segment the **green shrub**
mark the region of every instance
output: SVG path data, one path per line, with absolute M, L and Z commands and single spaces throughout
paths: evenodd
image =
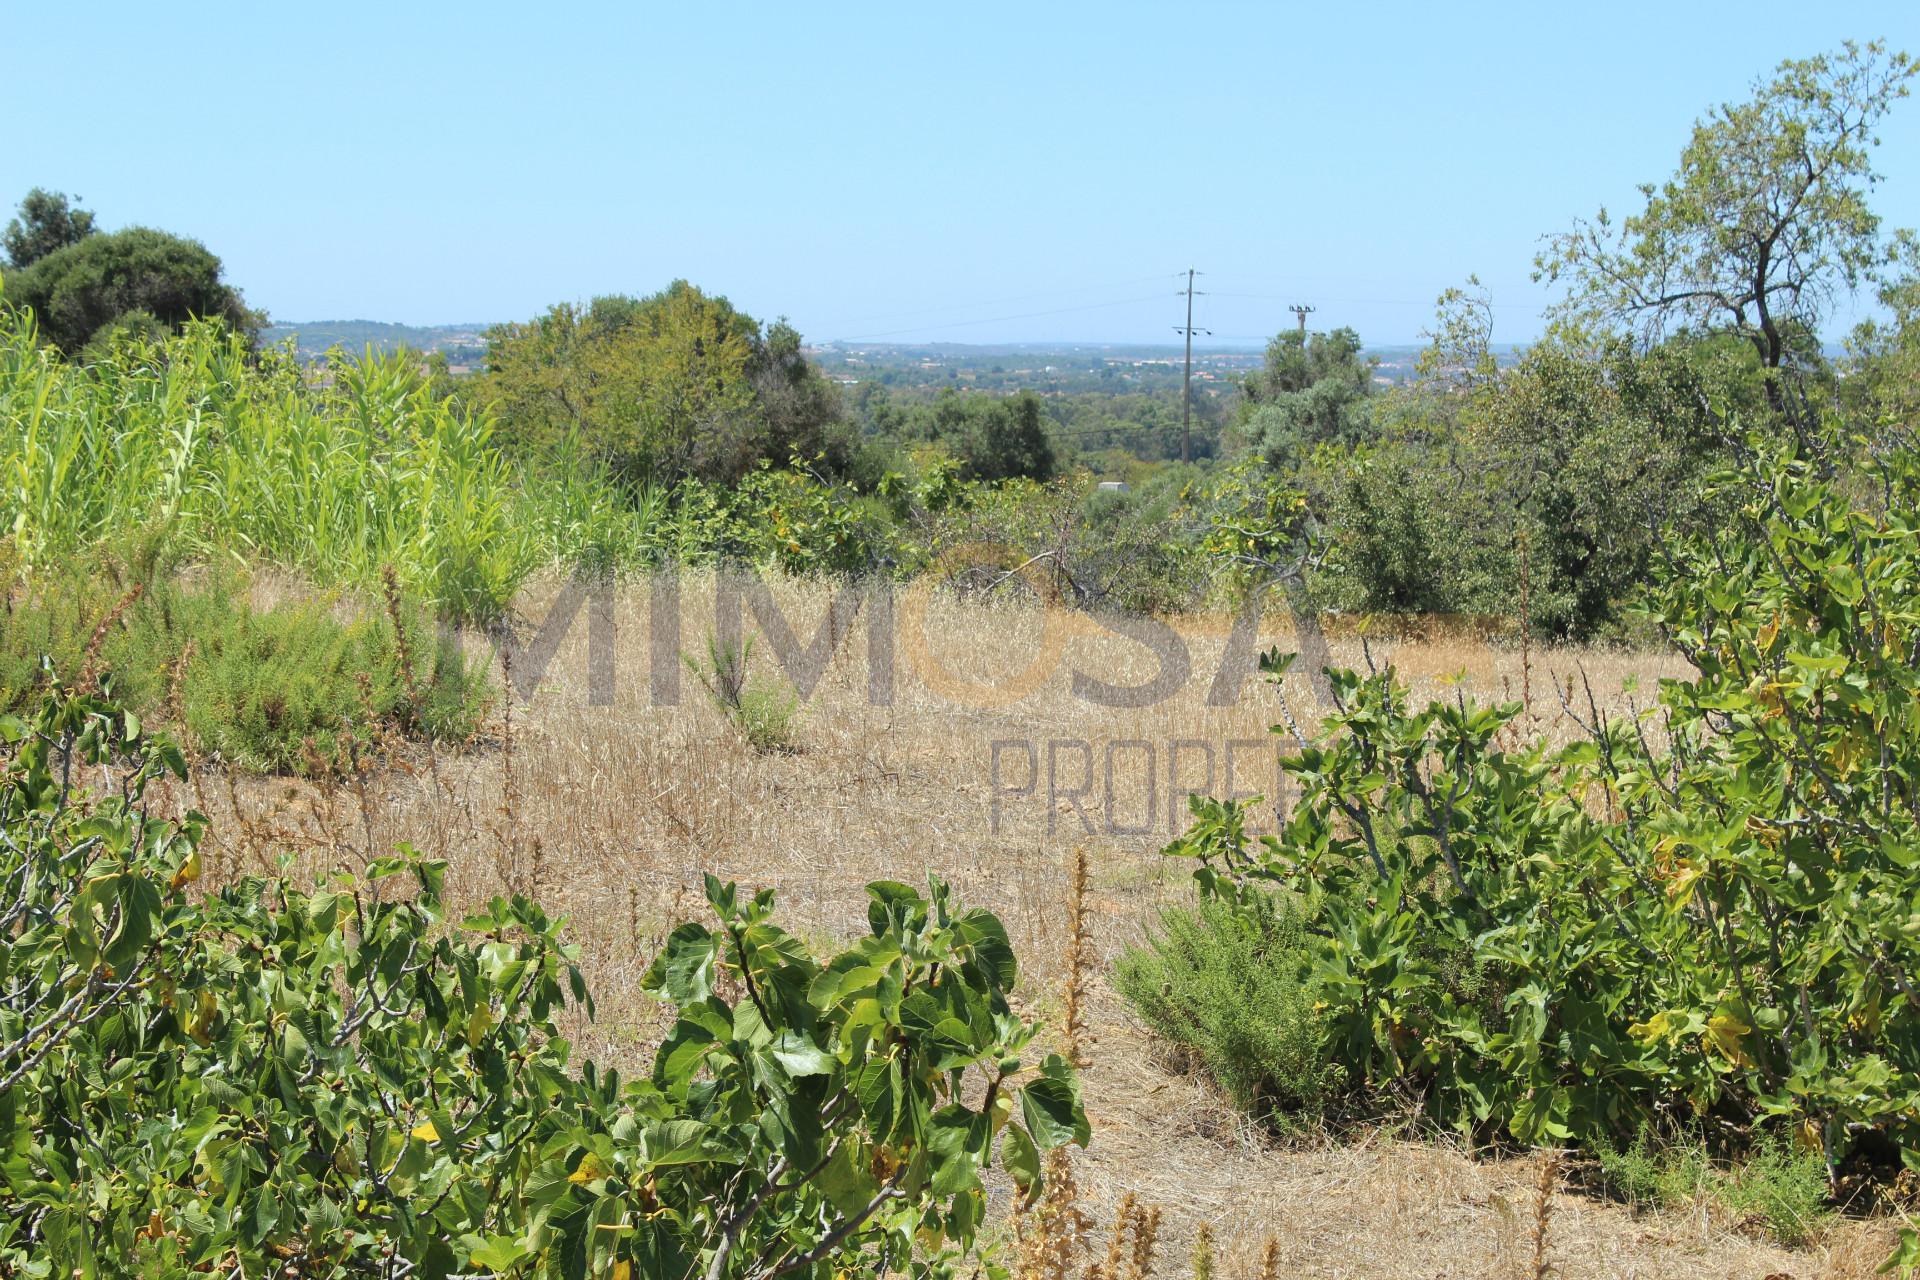
M 1720 1182 L 1715 1192 L 1734 1220 L 1755 1223 L 1774 1239 L 1791 1248 L 1816 1241 L 1836 1214 L 1827 1206 L 1830 1190 L 1826 1167 L 1817 1151 L 1798 1151 L 1775 1135 L 1767 1135 Z
M 1644 1128 L 1631 1144 L 1620 1148 L 1607 1141 L 1596 1142 L 1593 1149 L 1603 1186 L 1636 1206 L 1676 1209 L 1709 1199 L 1733 1223 L 1754 1228 L 1787 1247 L 1800 1247 L 1816 1239 L 1836 1215 L 1828 1206 L 1829 1186 L 1825 1167 L 1817 1152 L 1795 1150 L 1772 1133 L 1761 1137 L 1749 1152 L 1729 1167 L 1717 1166 L 1700 1140 L 1656 1142 Z
M 1325 1023 L 1316 1008 L 1317 990 L 1311 974 L 1314 949 L 1297 906 L 1277 898 L 1238 912 L 1223 902 L 1205 902 L 1197 909 L 1171 909 L 1162 914 L 1160 931 L 1146 946 L 1129 950 L 1117 963 L 1117 988 L 1159 1037 L 1188 1051 L 1242 1109 L 1283 1123 L 1295 1115 L 1317 1113 L 1342 1075 L 1327 1059 Z
M 247 769 L 299 773 L 340 768 L 387 730 L 421 739 L 461 740 L 478 728 L 491 701 L 485 672 L 408 603 L 344 622 L 320 602 L 298 601 L 254 611 L 239 578 L 209 577 L 192 584 L 158 578 L 122 607 L 127 591 L 106 576 L 69 568 L 32 578 L 0 622 L 0 705 L 17 712 L 40 696 L 43 658 L 59 670 L 80 671 L 92 636 L 108 621 L 94 664 L 116 675 L 121 696 L 145 718 L 174 723 L 193 748 Z M 396 643 L 394 617 L 398 616 L 406 644 Z
M 1764 456 L 1719 483 L 1738 521 L 1671 552 L 1646 607 L 1698 674 L 1663 683 L 1655 712 L 1625 722 L 1593 723 L 1593 702 L 1574 688 L 1567 709 L 1590 733 L 1570 746 L 1507 745 L 1519 706 L 1479 707 L 1462 699 L 1415 707 L 1393 671 L 1329 673 L 1336 708 L 1320 737 L 1286 760 L 1300 797 L 1281 835 L 1254 847 L 1226 805 L 1171 850 L 1198 859 L 1201 889 L 1240 910 L 1275 892 L 1298 893 L 1316 906 L 1317 958 L 1333 1056 L 1371 1085 L 1415 1093 L 1442 1124 L 1534 1144 L 1623 1142 L 1660 1116 L 1686 1116 L 1755 1143 L 1782 1129 L 1805 1134 L 1827 1170 L 1878 1147 L 1920 1170 L 1920 1005 L 1910 976 L 1920 968 L 1920 678 L 1920 451 L 1895 439 L 1863 451 L 1862 474 L 1844 479 L 1832 464 L 1838 437 L 1808 427 L 1798 451 Z M 1798 1211 L 1794 1178 L 1767 1163 L 1751 1202 L 1784 1223 Z M 1290 661 L 1275 653 L 1264 664 L 1276 675 Z M 1462 999 L 1463 972 L 1480 994 Z
M 1045 1150 L 1090 1136 L 1074 1071 L 1056 1056 L 1025 1065 L 1034 1031 L 1007 1004 L 1018 970 L 1003 926 L 988 912 L 958 908 L 942 883 L 869 885 L 868 934 L 826 960 L 772 923 L 773 897 L 706 880 L 715 924 L 676 928 L 644 983 L 675 1015 L 648 1077 L 629 1081 L 572 1058 L 557 1021 L 567 1003 L 593 1008 L 559 923 L 522 896 L 449 922 L 442 894 L 443 865 L 402 853 L 310 891 L 252 878 L 194 898 L 205 818 L 173 823 L 149 815 L 143 791 L 160 775 L 186 776 L 183 756 L 109 698 L 53 685 L 29 719 L 1 717 L 0 916 L 9 932 L 0 970 L 0 1273 L 184 1279 L 196 1275 L 615 1277 L 882 1274 L 946 1277 L 972 1252 L 987 1204 L 980 1175 L 996 1152 L 1018 1186 L 1033 1189 Z
M 709 634 L 705 661 L 686 655 L 684 661 L 706 691 L 710 700 L 753 750 L 764 753 L 789 752 L 796 750 L 794 737 L 799 708 L 799 698 L 781 684 L 750 671 L 751 636 L 736 645 L 726 644 Z

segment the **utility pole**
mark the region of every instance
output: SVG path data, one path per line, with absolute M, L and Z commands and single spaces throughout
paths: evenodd
M 1191 382 L 1192 338 L 1196 330 L 1193 324 L 1192 308 L 1194 295 L 1194 278 L 1198 273 L 1190 267 L 1185 292 L 1187 305 L 1186 324 L 1174 328 L 1185 335 L 1185 362 L 1183 378 L 1183 418 L 1181 459 L 1183 463 L 1191 462 Z M 1197 331 L 1211 335 L 1211 330 L 1201 329 Z
M 1297 319 L 1299 332 L 1304 336 L 1306 331 L 1307 316 L 1316 310 L 1315 306 L 1294 304 L 1289 308 L 1295 315 Z

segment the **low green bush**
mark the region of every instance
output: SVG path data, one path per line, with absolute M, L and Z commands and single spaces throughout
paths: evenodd
M 465 657 L 455 641 L 432 627 L 421 610 L 402 601 L 345 621 L 319 601 L 293 601 L 257 611 L 249 606 L 241 579 L 213 576 L 189 583 L 162 577 L 140 584 L 137 592 L 99 572 L 70 568 L 31 577 L 0 618 L 0 706 L 16 712 L 39 697 L 45 661 L 58 670 L 79 671 L 88 665 L 116 674 L 123 699 L 144 717 L 172 722 L 194 749 L 246 769 L 295 773 L 335 771 L 389 730 L 416 739 L 463 740 L 480 725 L 491 699 L 485 671 Z
M 754 751 L 764 753 L 790 753 L 796 750 L 795 733 L 799 710 L 799 697 L 781 683 L 750 671 L 751 637 L 746 637 L 737 645 L 724 643 L 710 633 L 705 660 L 683 654 L 688 669 L 699 680 L 712 703 Z
M 1656 1140 L 1644 1129 L 1631 1144 L 1619 1147 L 1603 1140 L 1593 1145 L 1601 1186 L 1637 1206 L 1674 1209 L 1709 1200 L 1732 1223 L 1757 1230 L 1787 1247 L 1798 1247 L 1816 1240 L 1837 1215 L 1828 1205 L 1829 1187 L 1824 1164 L 1816 1151 L 1796 1150 L 1774 1135 L 1766 1135 L 1733 1166 L 1715 1164 L 1701 1141 Z
M 1160 929 L 1147 945 L 1126 951 L 1115 969 L 1118 989 L 1158 1036 L 1190 1053 L 1242 1109 L 1282 1124 L 1318 1113 L 1345 1075 L 1327 1058 L 1327 1038 L 1312 971 L 1314 949 L 1300 911 L 1291 901 L 1275 898 L 1240 912 L 1221 902 L 1205 902 L 1196 909 L 1173 908 L 1162 914 Z
M 989 913 L 955 905 L 943 883 L 869 885 L 868 933 L 824 959 L 772 921 L 774 898 L 706 879 L 713 923 L 677 927 L 643 983 L 673 1014 L 649 1075 L 632 1081 L 573 1058 L 558 1022 L 565 1007 L 593 1008 L 561 924 L 525 897 L 494 901 L 464 921 L 447 918 L 442 865 L 401 853 L 311 889 L 252 878 L 195 894 L 205 818 L 171 822 L 149 813 L 146 789 L 157 777 L 187 775 L 183 754 L 112 700 L 111 680 L 95 693 L 50 684 L 30 717 L 0 716 L 0 1082 L 0 1275 L 30 1277 L 250 1275 L 564 1278 L 950 1276 L 972 1255 L 987 1206 L 981 1174 L 996 1154 L 1017 1187 L 1036 1189 L 1045 1150 L 1090 1137 L 1074 1070 L 1056 1055 L 1032 1063 L 1035 1029 L 1009 1008 L 1018 968 L 1003 925 Z

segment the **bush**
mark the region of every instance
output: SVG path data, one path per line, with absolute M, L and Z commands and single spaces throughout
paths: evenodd
M 794 732 L 799 703 L 798 697 L 777 683 L 750 673 L 751 637 L 736 645 L 725 644 L 709 634 L 705 662 L 686 655 L 684 661 L 706 691 L 710 700 L 754 751 L 766 753 L 795 751 Z
M 1219 901 L 1203 903 L 1197 910 L 1175 909 L 1163 913 L 1160 932 L 1144 947 L 1130 950 L 1120 959 L 1115 976 L 1119 990 L 1158 1036 L 1185 1050 L 1223 1087 L 1236 1105 L 1254 1114 L 1283 1123 L 1292 1116 L 1319 1112 L 1342 1073 L 1326 1057 L 1327 1037 L 1311 972 L 1313 949 L 1298 908 L 1287 900 L 1261 901 L 1242 913 Z
M 1787 1247 L 1799 1247 L 1815 1241 L 1835 1215 L 1827 1205 L 1829 1188 L 1825 1167 L 1817 1152 L 1793 1150 L 1775 1136 L 1765 1136 L 1745 1158 L 1728 1169 L 1715 1166 L 1701 1141 L 1654 1141 L 1646 1129 L 1624 1149 L 1602 1140 L 1594 1148 L 1602 1185 L 1635 1205 L 1680 1209 L 1706 1199 L 1734 1224 L 1755 1228 Z
M 957 908 L 944 886 L 870 885 L 869 934 L 825 961 L 772 922 L 773 897 L 706 880 L 716 926 L 679 926 L 644 982 L 676 1015 L 648 1078 L 629 1081 L 572 1058 L 556 1020 L 568 1002 L 593 1008 L 558 922 L 522 896 L 448 922 L 439 865 L 405 851 L 311 891 L 252 878 L 194 898 L 205 818 L 168 822 L 148 812 L 147 786 L 162 775 L 186 776 L 182 754 L 102 693 L 75 693 L 56 684 L 30 719 L 0 718 L 9 757 L 0 779 L 0 916 L 9 931 L 0 969 L 0 1271 L 24 1276 L 249 1274 L 570 1277 L 948 1274 L 972 1249 L 986 1206 L 980 1174 L 995 1152 L 1023 1188 L 1040 1178 L 1040 1150 L 1089 1137 L 1074 1071 L 1056 1056 L 1022 1071 L 1034 1030 L 1006 1002 L 1018 972 L 1003 926 L 987 912 Z M 69 788 L 70 779 L 107 777 L 99 796 Z
M 116 675 L 121 697 L 144 718 L 174 725 L 194 749 L 247 769 L 294 773 L 332 772 L 390 731 L 419 739 L 462 740 L 479 728 L 491 700 L 485 672 L 467 660 L 454 640 L 436 633 L 416 607 L 398 600 L 387 611 L 343 622 L 321 603 L 300 600 L 256 612 L 247 605 L 245 582 L 237 577 L 208 577 L 191 586 L 164 578 L 151 580 L 129 601 L 126 588 L 104 576 L 71 567 L 32 578 L 0 623 L 0 707 L 18 712 L 38 700 L 46 660 L 57 670 L 81 670 L 97 633 L 93 665 Z
M 1331 1053 L 1372 1086 L 1407 1088 L 1444 1124 L 1533 1144 L 1622 1142 L 1662 1116 L 1688 1116 L 1765 1149 L 1788 1134 L 1820 1151 L 1826 1170 L 1891 1151 L 1920 1171 L 1920 934 L 1913 907 L 1920 895 L 1920 551 L 1920 452 L 1902 441 L 1880 441 L 1848 479 L 1834 465 L 1839 436 L 1807 429 L 1798 451 L 1760 456 L 1719 484 L 1741 515 L 1725 532 L 1674 551 L 1646 607 L 1699 674 L 1663 683 L 1655 715 L 1595 724 L 1590 701 L 1572 689 L 1568 709 L 1591 733 L 1570 747 L 1504 746 L 1520 707 L 1437 702 L 1415 709 L 1393 673 L 1329 673 L 1337 708 L 1320 739 L 1287 759 L 1301 797 L 1281 836 L 1254 848 L 1233 820 L 1204 820 L 1172 851 L 1197 858 L 1202 890 L 1239 910 L 1278 890 L 1314 903 Z

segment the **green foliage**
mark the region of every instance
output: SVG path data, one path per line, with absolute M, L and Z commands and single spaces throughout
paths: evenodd
M 1220 901 L 1204 902 L 1197 910 L 1175 909 L 1163 912 L 1160 930 L 1147 945 L 1127 951 L 1116 966 L 1116 987 L 1159 1037 L 1191 1053 L 1241 1109 L 1284 1125 L 1292 1116 L 1317 1114 L 1328 1102 L 1341 1073 L 1327 1058 L 1325 1026 L 1314 1006 L 1318 995 L 1312 972 L 1315 951 L 1299 908 L 1288 899 L 1250 898 L 1242 911 Z
M 245 581 L 232 577 L 189 583 L 162 578 L 150 580 L 105 631 L 96 658 L 101 669 L 114 673 L 120 698 L 150 722 L 179 717 L 178 727 L 197 750 L 244 768 L 297 774 L 342 769 L 386 732 L 458 742 L 478 728 L 490 700 L 484 671 L 467 661 L 450 637 L 441 637 L 412 605 L 400 606 L 406 645 L 398 644 L 391 615 L 378 612 L 344 620 L 317 602 L 283 603 L 259 611 L 248 607 Z M 46 660 L 57 670 L 80 670 L 95 629 L 112 616 L 126 588 L 103 576 L 68 567 L 29 581 L 0 621 L 0 706 L 18 713 L 40 697 Z
M 959 910 L 937 880 L 924 895 L 897 883 L 870 886 L 869 935 L 824 962 L 772 922 L 773 898 L 706 881 L 717 924 L 678 927 L 645 982 L 675 1015 L 649 1077 L 632 1081 L 572 1061 L 556 1020 L 569 1002 L 592 1007 L 560 925 L 527 899 L 498 900 L 458 923 L 446 919 L 441 865 L 402 853 L 310 891 L 248 879 L 194 899 L 205 819 L 167 822 L 148 812 L 148 783 L 185 770 L 181 754 L 109 699 L 57 687 L 32 717 L 0 720 L 11 755 L 0 781 L 0 910 L 11 944 L 0 953 L 0 1265 L 21 1275 L 186 1277 L 201 1272 L 555 1276 L 945 1274 L 972 1249 L 986 1203 L 979 1175 L 995 1152 L 1021 1186 L 1038 1179 L 1040 1150 L 1089 1137 L 1073 1070 L 1054 1057 L 1015 1086 L 1033 1032 L 1007 1006 L 1017 970 L 1004 928 L 987 912 Z M 69 779 L 109 777 L 98 796 L 70 789 Z
M 560 303 L 532 322 L 491 329 L 482 395 L 497 400 L 511 440 L 534 448 L 549 448 L 571 437 L 628 483 L 669 484 L 689 475 L 720 483 L 734 483 L 762 460 L 785 466 L 791 459 L 825 457 L 831 471 L 845 471 L 851 448 L 835 390 L 802 356 L 799 334 L 782 320 L 766 329 L 727 301 L 677 280 L 666 289 L 641 300 L 620 295 L 597 298 L 586 308 Z
M 1470 553 L 1472 526 L 1457 522 L 1463 498 L 1453 477 L 1432 467 L 1414 450 L 1377 445 L 1331 461 L 1329 523 L 1336 532 L 1337 559 L 1327 575 L 1333 602 L 1359 613 L 1405 616 L 1463 613 L 1479 593 L 1473 591 L 1475 559 Z M 1499 555 L 1499 569 L 1511 570 L 1511 556 Z
M 250 341 L 264 319 L 246 307 L 238 290 L 221 282 L 222 263 L 199 242 L 138 226 L 121 232 L 90 234 L 7 275 L 6 294 L 9 303 L 33 310 L 45 339 L 70 355 L 83 350 L 99 331 L 136 312 L 177 330 L 194 320 L 219 321 Z
M 1393 674 L 1329 673 L 1337 706 L 1321 737 L 1286 760 L 1302 792 L 1281 835 L 1253 844 L 1231 810 L 1209 811 L 1173 852 L 1199 859 L 1202 890 L 1234 904 L 1283 888 L 1304 898 L 1324 935 L 1318 963 L 1332 1056 L 1374 1087 L 1413 1086 L 1437 1121 L 1468 1131 L 1496 1129 L 1523 1143 L 1623 1141 L 1669 1111 L 1751 1136 L 1790 1133 L 1820 1149 L 1830 1166 L 1886 1146 L 1920 1168 L 1920 1004 L 1909 976 L 1918 966 L 1915 904 L 1920 902 L 1920 654 L 1920 452 L 1884 441 L 1864 463 L 1868 485 L 1841 485 L 1821 454 L 1771 453 L 1725 481 L 1737 522 L 1678 550 L 1659 575 L 1649 609 L 1699 674 L 1665 683 L 1650 714 L 1591 728 L 1591 738 L 1560 749 L 1507 745 L 1517 706 L 1478 707 L 1461 699 L 1414 708 Z
M 1235 431 L 1248 447 L 1280 470 L 1294 467 L 1319 444 L 1356 444 L 1368 435 L 1368 403 L 1375 362 L 1361 356 L 1361 340 L 1354 330 L 1345 328 L 1326 333 L 1282 332 L 1269 343 L 1264 369 L 1245 380 L 1246 400 Z
M 980 378 L 974 369 L 964 392 L 943 381 L 939 388 L 889 386 L 896 370 L 884 367 L 887 355 L 862 356 L 852 367 L 864 376 L 847 392 L 848 405 L 862 431 L 885 447 L 932 441 L 951 452 L 967 433 L 971 419 L 992 414 L 993 406 L 1013 404 L 1022 392 L 1035 395 L 1057 471 L 1084 464 L 1104 478 L 1132 477 L 1142 467 L 1181 458 L 1183 430 L 1182 396 L 1178 372 L 1158 364 L 1128 370 L 1124 382 L 1100 356 L 1107 377 L 1063 371 L 1056 366 Z M 1229 401 L 1239 394 L 1215 383 L 1194 386 L 1191 424 L 1193 456 L 1200 460 L 1219 453 L 1220 432 Z M 1171 385 L 1136 390 L 1140 373 L 1169 379 Z M 1049 353 L 1048 358 L 1072 364 L 1076 353 Z
M 1613 634 L 1662 545 L 1725 516 L 1706 496 L 1706 476 L 1729 459 L 1726 422 L 1765 418 L 1757 362 L 1751 353 L 1712 342 L 1677 341 L 1642 355 L 1615 339 L 1592 347 L 1552 341 L 1536 344 L 1514 368 L 1498 372 L 1441 371 L 1437 381 L 1385 398 L 1378 441 L 1346 452 L 1322 449 L 1302 477 L 1327 525 L 1329 554 L 1315 586 L 1323 601 L 1337 608 L 1368 613 L 1515 616 L 1524 602 L 1535 636 L 1586 642 Z
M 199 324 L 163 345 L 124 346 L 98 364 L 71 364 L 36 344 L 31 326 L 17 312 L 0 319 L 0 514 L 29 566 L 44 565 L 128 535 L 159 539 L 179 558 L 240 559 L 300 570 L 321 584 L 376 588 L 389 565 L 437 608 L 456 619 L 496 617 L 531 571 L 558 553 L 538 537 L 553 527 L 525 514 L 514 470 L 493 446 L 490 418 L 456 411 L 434 397 L 422 373 L 401 355 L 336 363 L 323 382 L 312 382 L 282 353 L 253 354 L 242 337 Z
M 1085 472 L 1041 484 L 1018 479 L 987 487 L 959 480 L 956 469 L 936 468 L 904 495 L 903 531 L 894 559 L 900 571 L 930 573 L 966 589 L 996 588 L 1031 591 L 1048 600 L 1097 613 L 1174 612 L 1192 609 L 1206 598 L 1214 583 L 1215 565 L 1202 548 L 1214 486 L 1194 470 L 1171 468 L 1129 492 L 1101 491 Z
M 972 407 L 958 422 L 940 429 L 949 441 L 967 479 L 991 482 L 1017 478 L 1039 481 L 1050 480 L 1058 468 L 1054 447 L 1042 418 L 1040 402 L 1032 393 L 1023 393 L 1009 400 L 963 401 Z
M 1474 429 L 1473 483 L 1449 505 L 1481 504 L 1480 530 L 1507 551 L 1505 571 L 1482 588 L 1510 599 L 1523 574 L 1518 561 L 1524 539 L 1527 601 L 1535 633 L 1558 639 L 1589 640 L 1603 633 L 1646 579 L 1658 548 L 1720 514 L 1702 500 L 1707 475 L 1728 457 L 1720 437 L 1727 414 L 1736 407 L 1740 372 L 1716 361 L 1715 352 L 1678 344 L 1640 357 L 1618 341 L 1590 351 L 1547 342 L 1535 346 L 1513 372 L 1482 393 Z
M 1861 322 L 1849 339 L 1848 375 L 1841 383 L 1842 394 L 1856 413 L 1865 420 L 1898 423 L 1920 422 L 1920 233 L 1907 229 L 1897 233 L 1889 264 L 1876 296 L 1886 316 Z
M 0 515 L 30 569 L 131 538 L 164 546 L 172 560 L 262 563 L 294 570 L 318 586 L 378 590 L 387 567 L 442 615 L 458 621 L 497 622 L 530 574 L 553 565 L 594 576 L 665 562 L 777 565 L 791 572 L 865 573 L 890 558 L 898 519 L 885 500 L 809 474 L 760 465 L 729 485 L 690 480 L 674 488 L 625 485 L 574 436 L 533 457 L 511 458 L 500 449 L 491 413 L 448 398 L 406 353 L 333 358 L 317 380 L 281 350 L 253 354 L 238 337 L 199 325 L 161 344 L 123 338 L 87 365 L 65 361 L 38 343 L 25 312 L 0 310 Z
M 1817 332 L 1824 305 L 1874 271 L 1881 257 L 1879 222 L 1866 197 L 1877 178 L 1870 163 L 1876 128 L 1920 68 L 1912 58 L 1875 42 L 1862 46 L 1849 41 L 1837 53 L 1781 63 L 1773 80 L 1756 83 L 1750 100 L 1718 106 L 1695 126 L 1676 173 L 1663 183 L 1642 185 L 1645 208 L 1616 227 L 1605 211 L 1552 241 L 1536 262 L 1536 278 L 1568 279 L 1572 293 L 1558 310 L 1563 322 L 1631 325 L 1653 343 L 1675 323 L 1702 332 L 1728 332 L 1747 342 L 1768 370 L 1786 364 L 1796 331 Z
M 35 187 L 21 200 L 17 216 L 10 220 L 0 240 L 0 248 L 4 249 L 6 264 L 16 269 L 23 269 L 54 252 L 78 243 L 95 232 L 95 215 L 90 211 L 73 207 L 66 194 Z
M 817 572 L 854 577 L 875 571 L 895 550 L 895 516 L 884 499 L 857 494 L 844 485 L 826 483 L 805 473 L 778 469 L 762 463 L 733 485 L 711 484 L 695 480 L 683 482 L 666 496 L 660 521 L 647 535 L 651 554 L 670 562 L 781 568 L 796 575 Z

